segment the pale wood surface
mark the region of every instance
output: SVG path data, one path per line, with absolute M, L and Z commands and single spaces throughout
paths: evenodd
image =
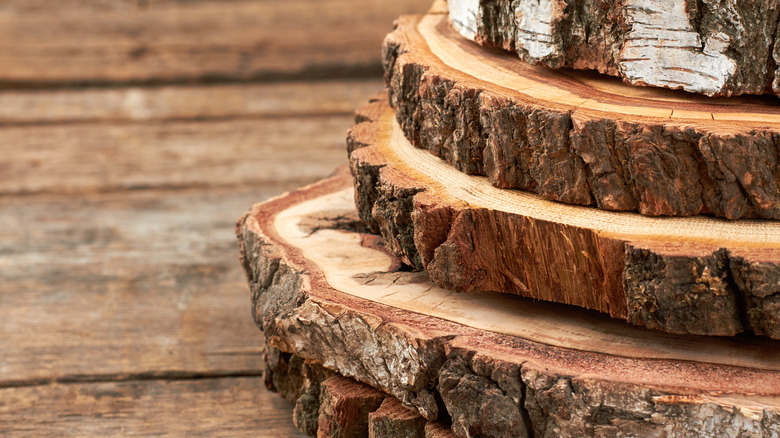
M 13 0 L 0 5 L 0 236 L 0 436 L 92 436 L 169 435 L 286 437 L 302 435 L 291 425 L 292 405 L 264 388 L 260 352 L 264 339 L 252 320 L 244 275 L 241 271 L 233 229 L 236 218 L 253 203 L 324 177 L 347 160 L 343 142 L 357 104 L 383 87 L 379 78 L 351 79 L 362 72 L 378 72 L 381 41 L 398 12 L 423 12 L 428 5 L 415 2 L 295 1 L 178 1 L 80 0 L 52 2 Z M 303 82 L 264 82 L 256 79 L 281 79 L 289 74 L 294 78 L 322 77 L 332 79 Z

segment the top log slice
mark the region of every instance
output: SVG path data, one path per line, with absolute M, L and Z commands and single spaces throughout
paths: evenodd
M 451 28 L 446 14 L 401 17 L 394 32 L 386 38 L 383 53 L 386 84 L 401 127 L 414 146 L 425 148 L 467 173 L 487 176 L 491 183 L 502 188 L 516 188 L 535 192 L 547 199 L 578 205 L 595 205 L 605 210 L 633 211 L 652 216 L 712 214 L 723 218 L 780 218 L 780 107 L 775 97 L 708 98 L 678 91 L 628 86 L 617 80 L 586 72 L 554 71 L 520 62 L 513 54 L 474 45 Z
M 590 69 L 622 78 L 631 85 L 645 85 L 678 89 L 714 96 L 746 94 L 780 93 L 780 72 L 777 68 L 780 48 L 776 38 L 779 8 L 777 0 L 727 0 L 719 2 L 695 2 L 683 0 L 627 0 L 621 1 L 579 0 L 449 0 L 448 5 L 454 27 L 464 36 L 481 44 L 514 51 L 525 61 L 554 68 Z

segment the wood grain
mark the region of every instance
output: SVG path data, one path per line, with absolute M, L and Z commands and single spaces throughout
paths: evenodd
M 290 415 L 291 403 L 265 390 L 261 378 L 227 378 L 173 381 L 159 380 L 53 385 L 0 389 L 0 430 L 5 437 L 100 436 L 104 437 L 147 436 L 200 436 L 273 437 L 306 437 L 293 428 Z
M 336 166 L 344 162 L 343 140 L 350 123 L 354 103 L 375 93 L 382 86 L 375 80 L 347 82 L 326 82 L 319 84 L 299 84 L 144 88 L 105 90 L 53 91 L 0 94 L 0 102 L 8 102 L 8 109 L 0 109 L 0 119 L 15 123 L 0 129 L 0 168 L 4 176 L 0 180 L 0 195 L 45 193 L 74 194 L 132 189 L 208 187 L 254 184 L 286 184 L 290 188 L 313 181 L 331 173 Z M 14 114 L 13 108 L 25 104 L 31 109 Z
M 687 2 L 682 0 L 605 2 L 588 0 L 498 0 L 450 0 L 448 4 L 452 24 L 462 35 L 479 43 L 514 51 L 527 62 L 554 68 L 590 69 L 620 77 L 630 84 L 672 88 L 712 95 L 725 95 L 779 93 L 775 60 L 778 49 L 775 41 L 778 13 L 776 1 L 729 0 L 716 4 Z
M 9 127 L 0 131 L 0 152 L 5 158 L 2 163 L 3 177 L 0 181 L 0 194 L 62 193 L 67 194 L 159 188 L 218 187 L 229 185 L 303 183 L 328 174 L 338 165 L 344 162 L 343 141 L 352 116 L 345 115 L 318 117 L 291 117 L 265 120 L 239 119 L 140 124 L 106 124 L 97 129 L 94 125 L 65 125 Z M 291 137 L 296 139 L 291 148 Z
M 406 139 L 389 106 L 381 98 L 358 111 L 363 122 L 350 133 L 351 167 L 355 180 L 357 209 L 374 232 L 381 232 L 387 249 L 415 268 L 427 270 L 434 284 L 459 292 L 499 291 L 593 309 L 630 322 L 669 332 L 729 336 L 746 330 L 776 338 L 780 337 L 780 315 L 774 294 L 780 269 L 780 223 L 761 221 L 731 221 L 702 217 L 676 218 L 652 218 L 635 214 L 608 212 L 594 208 L 570 206 L 545 200 L 526 192 L 498 190 L 482 178 L 465 175 L 424 151 L 414 148 Z
M 262 343 L 250 318 L 242 275 L 235 259 L 236 250 L 232 237 L 233 219 L 256 199 L 267 197 L 284 188 L 272 185 L 264 188 L 211 190 L 122 192 L 84 197 L 6 197 L 1 199 L 0 232 L 0 348 L 0 387 L 36 384 L 54 381 L 124 380 L 157 376 L 173 378 L 200 375 L 260 374 Z
M 119 2 L 79 2 L 79 7 L 73 6 L 74 2 L 25 6 L 17 1 L 0 9 L 0 83 L 19 86 L 36 86 L 133 83 L 165 83 L 199 81 L 327 77 L 378 73 L 379 57 L 377 49 L 385 33 L 391 29 L 393 18 L 401 13 L 423 12 L 428 5 L 414 0 L 368 2 L 353 0 L 297 0 L 282 2 L 258 1 L 181 1 Z
M 314 82 L 287 82 L 272 84 L 248 84 L 184 85 L 47 90 L 11 90 L 0 93 L 0 125 L 15 125 L 100 122 L 128 122 L 225 119 L 234 118 L 278 118 L 288 116 L 313 116 L 349 114 L 366 99 L 382 87 L 381 81 L 374 79 L 359 79 L 355 80 L 334 80 Z
M 434 14 L 421 17 L 403 17 L 384 43 L 385 78 L 399 122 L 414 145 L 427 149 L 467 173 L 487 176 L 497 187 L 530 190 L 552 200 L 622 211 L 637 211 L 646 215 L 693 215 L 706 213 L 733 219 L 747 217 L 780 218 L 780 169 L 777 162 L 780 127 L 780 108 L 773 98 L 724 98 L 717 100 L 667 90 L 633 87 L 605 78 L 580 72 L 556 71 L 530 66 L 502 52 L 480 48 L 454 32 L 446 22 L 446 15 Z
M 587 434 L 651 436 L 671 427 L 677 436 L 697 436 L 705 426 L 716 435 L 760 436 L 777 432 L 780 421 L 780 373 L 777 360 L 764 356 L 776 350 L 774 340 L 748 346 L 742 339 L 727 346 L 724 339 L 672 336 L 625 326 L 615 332 L 618 343 L 599 340 L 598 329 L 617 323 L 604 319 L 577 329 L 565 327 L 577 319 L 572 311 L 559 307 L 548 316 L 558 324 L 539 331 L 551 338 L 580 334 L 583 341 L 560 347 L 537 339 L 533 329 L 511 334 L 485 329 L 484 325 L 509 327 L 506 301 L 482 313 L 476 308 L 485 296 L 466 304 L 457 300 L 463 294 L 450 294 L 435 287 L 417 273 L 399 270 L 399 263 L 378 246 L 375 237 L 355 231 L 349 176 L 343 174 L 256 206 L 243 217 L 236 230 L 242 246 L 242 259 L 252 291 L 254 315 L 272 346 L 320 364 L 391 394 L 429 420 L 452 417 L 454 432 L 459 436 L 487 436 L 509 424 L 541 436 L 581 436 Z M 622 353 L 608 354 L 597 350 L 620 344 L 627 347 Z M 530 329 L 547 319 L 531 315 L 527 323 Z M 458 310 L 444 310 L 434 316 L 428 310 L 446 308 L 451 303 Z M 535 306 L 530 302 L 515 300 L 519 306 Z M 738 357 L 742 365 L 727 364 Z M 472 314 L 471 323 L 459 318 Z M 706 349 L 711 353 L 708 359 L 701 355 Z

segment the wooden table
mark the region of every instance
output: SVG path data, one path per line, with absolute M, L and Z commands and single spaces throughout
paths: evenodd
M 428 3 L 414 0 L 364 2 L 357 0 L 220 1 L 65 0 L 57 3 L 11 0 L 0 6 L 0 298 L 0 436 L 68 436 L 188 435 L 209 436 L 300 436 L 291 423 L 291 404 L 264 389 L 261 367 L 262 336 L 251 320 L 246 283 L 238 261 L 233 222 L 252 204 L 327 175 L 346 160 L 344 136 L 352 121 L 352 110 L 382 87 L 378 74 L 380 42 L 398 13 L 424 11 Z

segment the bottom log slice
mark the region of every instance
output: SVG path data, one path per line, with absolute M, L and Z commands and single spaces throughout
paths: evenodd
M 658 218 L 623 212 L 614 212 L 547 201 L 534 194 L 495 188 L 482 177 L 466 176 L 430 154 L 409 144 L 390 109 L 383 96 L 358 111 L 358 121 L 348 138 L 358 211 L 374 232 L 381 232 L 388 249 L 414 268 L 427 270 L 434 284 L 460 292 L 497 291 L 593 309 L 630 322 L 671 333 L 729 336 L 745 331 L 780 339 L 780 221 L 726 220 L 708 217 Z
M 283 352 L 272 370 L 308 369 L 313 362 L 391 395 L 427 420 L 449 424 L 455 436 L 574 437 L 578 436 L 705 437 L 780 437 L 780 346 L 777 341 L 755 337 L 723 338 L 668 334 L 636 327 L 594 312 L 497 293 L 457 294 L 431 284 L 425 272 L 409 272 L 382 248 L 378 236 L 364 233 L 364 225 L 357 219 L 350 176 L 344 168 L 332 178 L 253 207 L 237 224 L 242 262 L 249 280 L 254 318 L 271 346 Z M 310 402 L 316 393 L 306 379 L 289 382 L 271 375 L 266 379 L 279 387 L 306 388 Z M 300 416 L 310 425 L 314 403 L 309 403 Z M 435 437 L 440 430 L 427 426 L 424 433 Z M 296 366 L 289 353 L 305 358 Z
M 267 380 L 276 383 L 267 387 L 295 403 L 294 418 L 296 426 L 304 433 L 322 438 L 454 438 L 448 426 L 435 422 L 428 422 L 416 412 L 405 407 L 395 398 L 364 384 L 326 369 L 316 362 L 308 361 L 298 356 L 282 352 L 274 347 L 267 346 L 265 355 Z M 301 411 L 315 422 L 303 424 L 299 423 Z M 309 428 L 312 423 L 315 427 Z

